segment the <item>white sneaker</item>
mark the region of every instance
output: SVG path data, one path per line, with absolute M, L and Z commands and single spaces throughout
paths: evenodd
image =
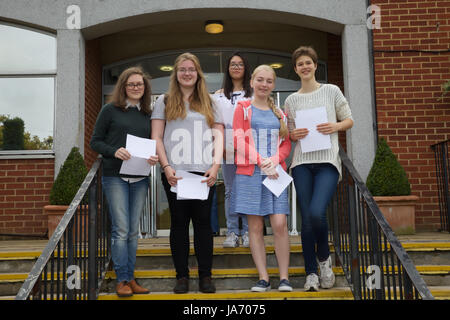
M 326 261 L 320 262 L 319 263 L 320 271 L 319 275 L 320 281 L 320 287 L 326 289 L 331 288 L 334 286 L 335 282 L 335 276 L 332 269 L 332 263 L 331 256 L 329 256 Z
M 247 247 L 248 249 L 249 245 L 249 239 L 248 232 L 245 232 L 243 236 L 242 234 L 242 243 L 243 247 Z
M 304 289 L 307 291 L 318 291 L 319 285 L 319 277 L 314 273 L 312 273 L 307 276 L 305 286 L 304 284 Z
M 239 247 L 239 237 L 233 232 L 232 232 L 228 234 L 224 242 L 223 243 L 223 247 L 226 248 L 232 248 Z

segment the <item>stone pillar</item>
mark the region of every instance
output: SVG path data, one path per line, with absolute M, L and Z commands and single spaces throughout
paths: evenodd
M 347 132 L 347 152 L 364 182 L 365 182 L 374 159 L 376 147 L 375 144 L 376 132 L 375 108 L 372 97 L 372 78 L 371 69 L 368 30 L 365 24 L 359 25 L 346 25 L 342 34 L 342 49 L 345 96 L 348 98 L 352 113 L 355 122 L 353 128 Z
M 57 30 L 57 65 L 56 88 L 55 123 L 55 141 L 54 145 L 55 157 L 55 177 L 72 147 L 78 146 L 82 155 L 84 154 L 84 108 L 85 101 L 84 97 L 85 85 L 85 41 L 83 36 L 79 30 L 65 30 Z

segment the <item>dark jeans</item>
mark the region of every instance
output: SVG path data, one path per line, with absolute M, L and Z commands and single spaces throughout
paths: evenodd
M 315 164 L 305 164 L 297 166 L 292 169 L 292 174 L 296 190 L 298 203 L 300 207 L 302 222 L 301 236 L 305 265 L 306 274 L 317 273 L 317 266 L 316 255 L 320 262 L 325 260 L 329 257 L 328 232 L 328 225 L 326 213 L 327 206 L 333 195 L 336 189 L 339 177 L 338 171 L 332 164 L 326 163 L 319 163 Z
M 189 278 L 189 273 L 188 262 L 190 245 L 189 238 L 189 228 L 190 220 L 192 220 L 194 231 L 194 248 L 198 264 L 198 271 L 200 279 L 207 276 L 211 276 L 213 253 L 213 236 L 211 228 L 211 207 L 215 186 L 210 188 L 209 195 L 207 200 L 176 200 L 177 194 L 170 191 L 170 186 L 164 173 L 162 173 L 162 180 L 168 201 L 171 216 L 170 239 L 170 244 L 173 261 L 176 271 L 176 278 L 179 279 L 184 277 Z

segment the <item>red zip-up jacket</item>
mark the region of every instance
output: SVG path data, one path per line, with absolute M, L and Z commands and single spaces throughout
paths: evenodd
M 233 123 L 233 127 L 234 147 L 236 151 L 235 162 L 237 167 L 236 174 L 253 175 L 255 168 L 255 164 L 260 165 L 262 158 L 260 154 L 256 150 L 251 127 L 251 118 L 252 114 L 251 105 L 251 100 L 239 101 L 234 112 Z M 284 138 L 278 137 L 278 146 L 276 154 L 271 157 L 270 158 L 276 167 L 280 163 L 284 170 L 287 171 L 285 160 L 289 155 L 291 150 L 291 143 L 288 135 Z M 283 111 L 279 109 L 286 124 L 287 122 L 287 118 Z

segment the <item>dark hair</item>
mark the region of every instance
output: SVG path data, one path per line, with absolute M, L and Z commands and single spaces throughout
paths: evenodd
M 226 97 L 230 100 L 233 90 L 233 85 L 231 77 L 229 73 L 229 69 L 230 63 L 233 57 L 238 56 L 243 60 L 244 66 L 244 70 L 243 89 L 245 93 L 244 96 L 247 97 L 252 97 L 252 89 L 250 85 L 250 79 L 251 75 L 248 60 L 239 52 L 233 52 L 228 58 L 226 63 L 223 81 L 223 91 Z
M 112 95 L 109 100 L 109 102 L 114 104 L 117 107 L 122 109 L 122 111 L 126 111 L 126 101 L 127 97 L 126 90 L 126 84 L 129 77 L 135 74 L 141 75 L 142 76 L 145 87 L 144 95 L 141 97 L 140 102 L 141 112 L 147 114 L 151 114 L 150 104 L 151 94 L 150 76 L 143 71 L 142 67 L 138 66 L 128 68 L 122 72 L 116 84 Z
M 296 62 L 299 57 L 302 56 L 307 56 L 311 58 L 315 65 L 316 64 L 317 66 L 318 60 L 318 56 L 316 52 L 312 47 L 308 46 L 301 46 L 294 51 L 292 55 L 292 62 L 294 67 L 296 66 Z

